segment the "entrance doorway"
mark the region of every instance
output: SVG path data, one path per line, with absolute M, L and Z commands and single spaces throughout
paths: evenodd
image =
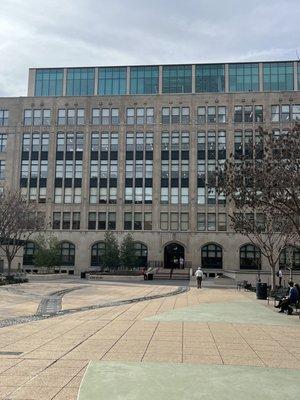
M 166 245 L 164 249 L 164 267 L 167 268 L 180 268 L 180 259 L 181 257 L 184 261 L 184 248 L 182 245 L 175 243 L 171 243 L 167 245 Z

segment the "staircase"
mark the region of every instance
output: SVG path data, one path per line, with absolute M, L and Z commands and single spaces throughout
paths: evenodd
M 171 281 L 172 280 L 190 280 L 190 268 L 185 268 L 183 269 L 174 269 L 173 272 Z M 166 280 L 170 280 L 170 269 L 168 268 L 158 268 L 157 272 L 154 275 L 154 279 Z

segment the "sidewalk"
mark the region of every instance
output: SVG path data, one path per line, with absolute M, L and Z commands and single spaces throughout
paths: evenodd
M 300 390 L 300 325 L 298 317 L 279 314 L 265 306 L 265 302 L 258 302 L 252 293 L 239 292 L 235 290 L 206 288 L 199 290 L 193 288 L 188 292 L 180 295 L 110 308 L 87 311 L 0 330 L 0 398 L 15 400 L 75 400 L 81 383 L 80 400 L 117 399 L 205 399 L 233 399 L 234 391 L 238 390 L 238 396 L 244 399 L 267 400 L 296 398 L 295 392 Z M 88 371 L 83 379 L 88 364 L 92 359 Z M 208 384 L 197 384 L 198 380 Z M 120 371 L 124 372 L 120 379 Z

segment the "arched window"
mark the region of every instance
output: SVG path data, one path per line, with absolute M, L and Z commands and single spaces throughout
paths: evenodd
M 26 242 L 23 249 L 23 265 L 34 265 L 33 259 L 36 248 L 36 246 L 34 242 Z
M 300 270 L 300 247 L 289 246 L 287 247 L 281 251 L 280 255 L 279 264 L 282 269 L 289 268 Z
M 260 269 L 261 267 L 261 253 L 260 248 L 251 244 L 248 244 L 243 246 L 240 249 L 240 269 Z
M 101 260 L 104 254 L 105 250 L 105 243 L 103 242 L 98 242 L 94 244 L 91 249 L 91 266 L 95 267 L 102 266 L 102 262 Z
M 137 257 L 138 258 L 137 267 L 145 267 L 147 266 L 148 256 L 148 251 L 147 246 L 141 243 L 137 242 L 135 242 L 134 245 L 135 250 L 135 254 Z
M 61 261 L 61 265 L 64 266 L 74 266 L 75 264 L 75 247 L 73 243 L 67 242 L 62 242 L 60 243 Z
M 202 267 L 207 268 L 218 268 L 218 269 L 222 268 L 222 250 L 221 246 L 214 244 L 210 244 L 203 246 L 201 250 L 201 261 Z

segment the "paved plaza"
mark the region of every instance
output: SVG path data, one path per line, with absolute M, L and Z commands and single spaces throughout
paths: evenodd
M 192 287 L 187 292 L 176 295 L 82 311 L 78 310 L 70 314 L 0 328 L 0 399 L 52 400 L 145 399 L 231 399 L 237 397 L 259 400 L 295 399 L 300 391 L 300 321 L 298 316 L 278 314 L 275 309 L 264 301 L 257 301 L 254 294 L 233 289 L 206 287 L 201 290 Z M 61 289 L 76 287 L 74 291 L 65 294 L 62 299 L 62 309 L 86 307 L 111 301 L 127 300 L 156 295 L 164 296 L 178 288 L 177 281 L 174 286 L 155 283 L 80 282 L 75 280 L 67 282 L 45 282 L 22 285 L 11 291 L 0 288 L 1 319 L 35 313 L 43 296 Z M 7 297 L 12 303 L 6 304 Z M 23 309 L 17 311 L 22 303 Z

